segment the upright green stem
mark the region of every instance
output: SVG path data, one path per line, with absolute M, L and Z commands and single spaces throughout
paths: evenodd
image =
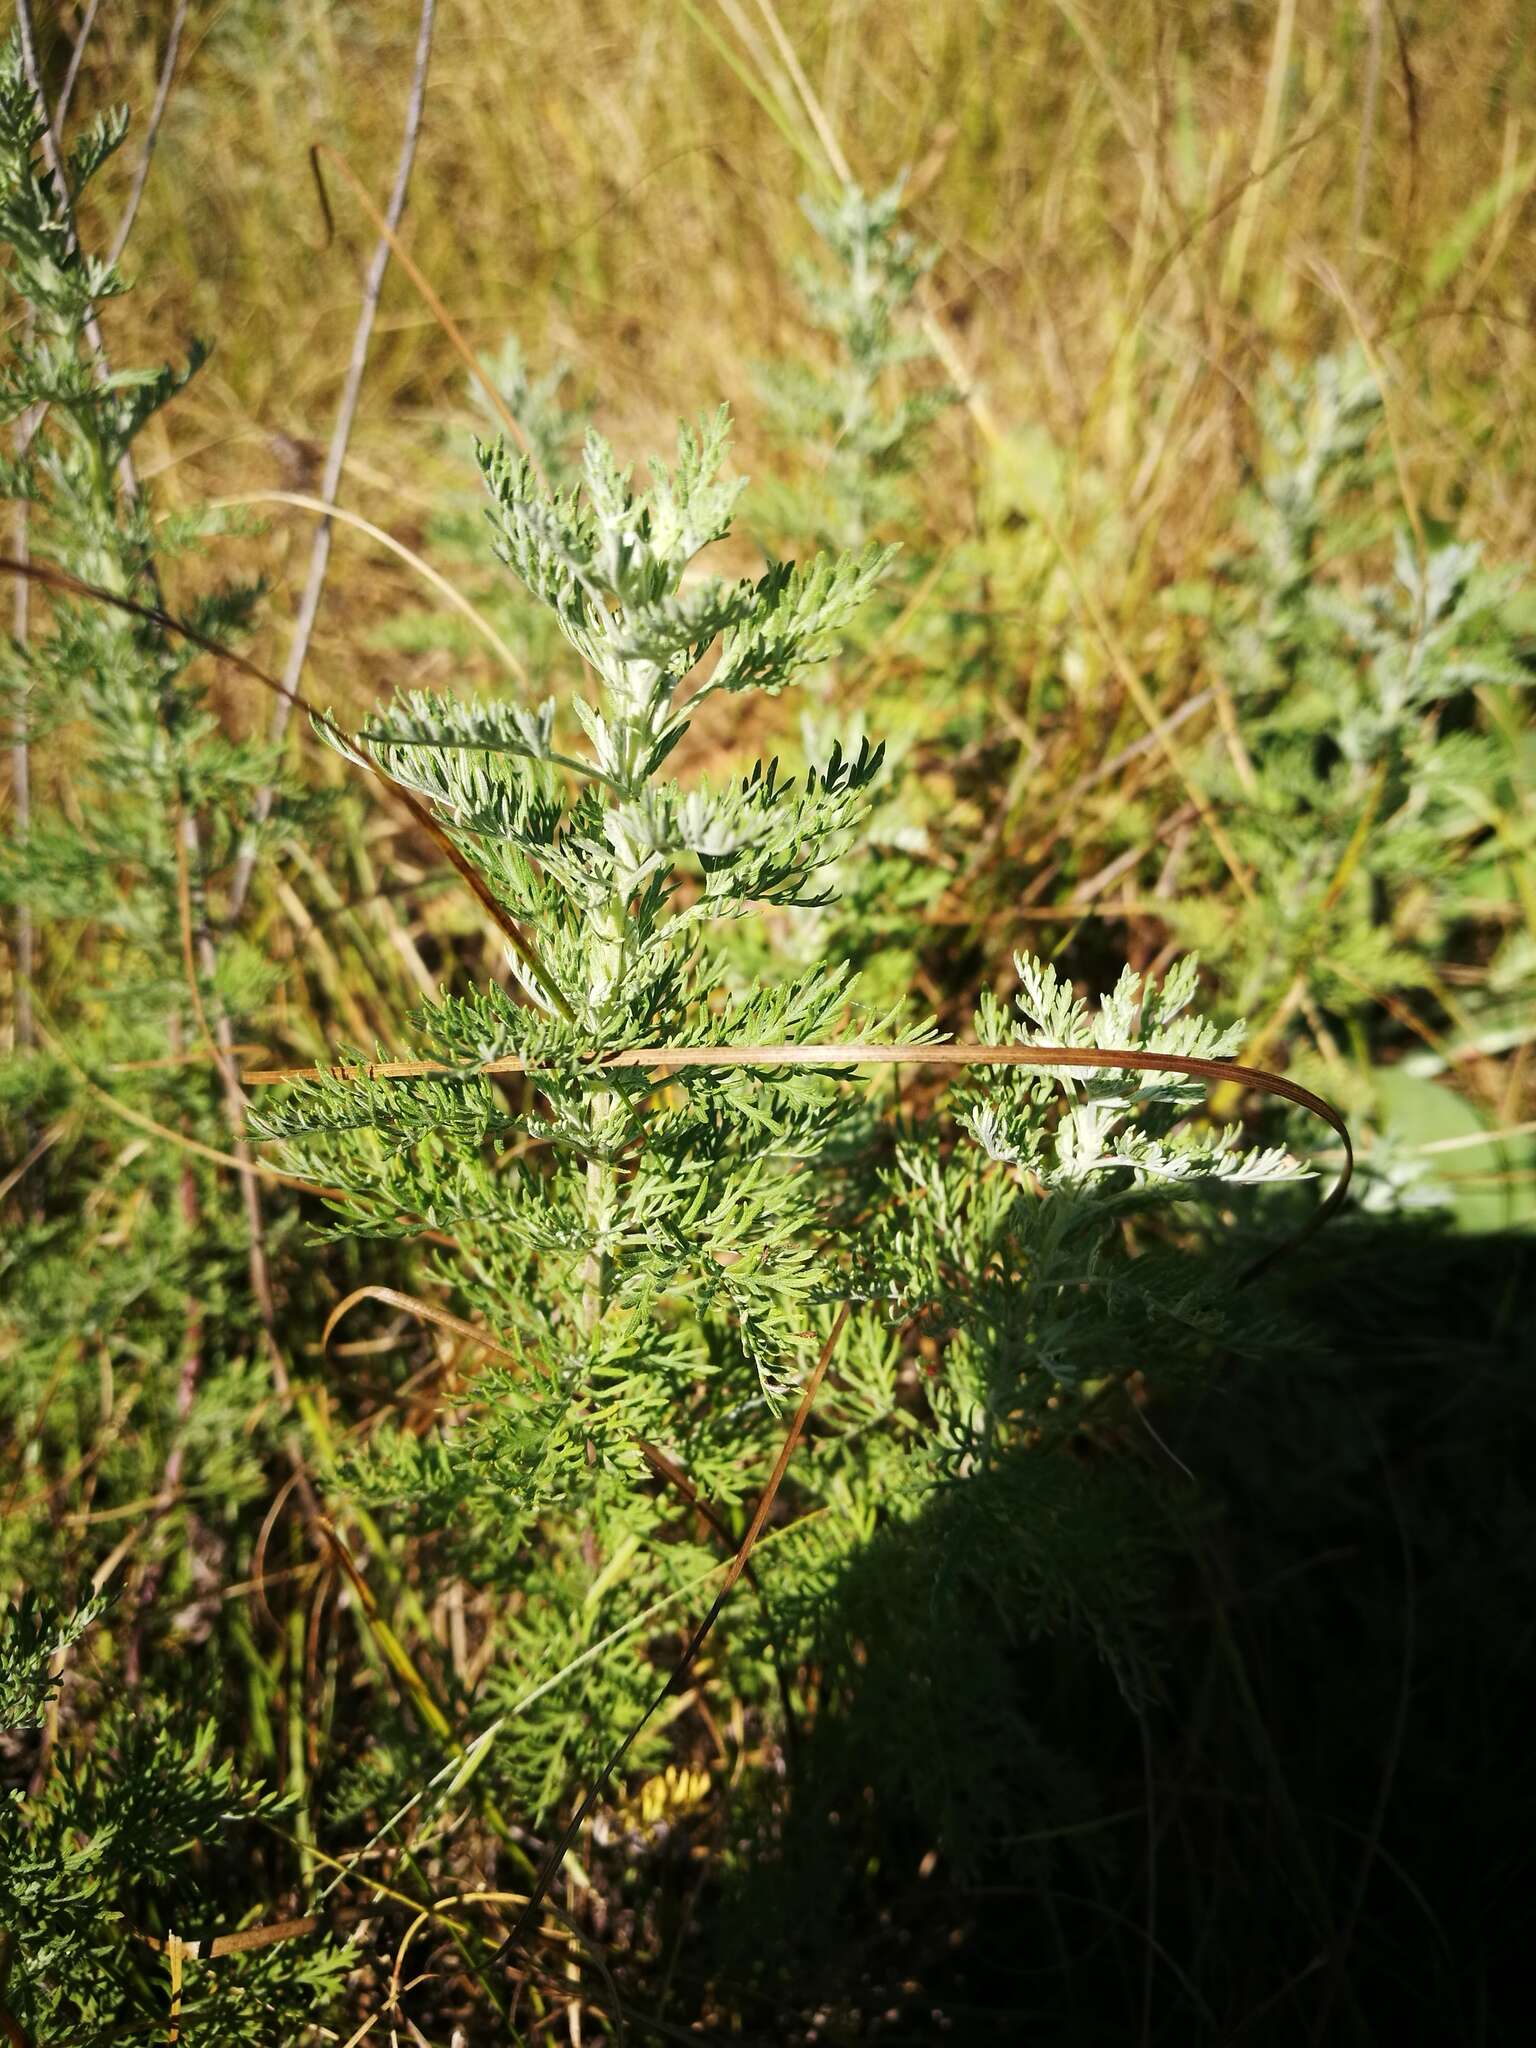
M 587 1218 L 594 1245 L 586 1265 L 582 1320 L 585 1331 L 590 1335 L 606 1312 L 611 1278 L 611 1256 L 602 1246 L 615 1218 L 617 1182 L 614 1168 L 604 1160 L 594 1155 L 588 1161 L 585 1184 Z M 589 1011 L 596 1011 L 618 981 L 622 970 L 624 923 L 627 907 L 619 897 L 612 897 L 600 920 L 601 937 L 596 948 L 592 980 L 588 992 Z M 600 1090 L 590 1098 L 590 1133 L 594 1154 L 608 1145 L 608 1130 L 616 1100 L 611 1090 Z
M 305 1612 L 302 1600 L 295 1596 L 287 1620 L 288 1682 L 286 1708 L 288 1747 L 289 1788 L 294 1797 L 294 1829 L 300 1848 L 301 1883 L 306 1897 L 312 1893 L 315 1875 L 313 1822 L 310 1810 L 307 1742 L 308 1736 L 304 1705 L 305 1651 Z M 301 1526 L 296 1520 L 290 1527 L 290 1555 L 296 1565 L 303 1562 Z

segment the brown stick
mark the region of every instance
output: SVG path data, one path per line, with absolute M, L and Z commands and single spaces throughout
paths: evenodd
M 147 181 L 157 139 L 169 97 L 182 35 L 190 0 L 177 0 L 170 26 L 161 70 L 145 133 L 145 138 L 129 195 L 107 256 L 108 264 L 115 266 L 122 256 L 132 231 Z
M 403 215 L 420 132 L 437 0 L 423 0 L 403 137 L 395 177 L 380 234 L 365 277 L 362 302 L 318 497 L 329 505 L 338 498 L 343 467 L 361 391 L 373 328 L 396 229 Z M 285 693 L 274 706 L 268 738 L 274 748 L 282 742 L 295 703 L 324 590 L 332 542 L 333 521 L 325 515 L 315 529 L 306 580 L 282 677 Z M 233 925 L 242 913 L 257 858 L 254 835 L 270 814 L 275 794 L 272 785 L 263 785 L 254 799 L 252 828 L 240 850 L 230 886 L 225 924 Z
M 484 393 L 509 435 L 531 461 L 535 459 L 526 432 L 426 276 L 403 245 L 396 232 L 378 210 L 361 180 L 343 154 L 323 141 L 311 146 L 311 165 L 328 229 L 331 225 L 330 206 L 321 166 L 322 158 L 330 157 L 352 187 L 355 197 L 415 287 L 439 327 Z

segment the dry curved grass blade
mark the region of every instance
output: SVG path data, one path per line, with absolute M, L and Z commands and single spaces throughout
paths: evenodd
M 353 1308 L 365 1300 L 373 1300 L 398 1309 L 451 1332 L 520 1366 L 527 1365 L 523 1355 L 469 1322 L 436 1305 L 389 1286 L 380 1284 L 365 1284 L 355 1289 L 333 1308 L 325 1323 L 321 1338 L 322 1353 L 326 1350 L 338 1325 Z
M 306 493 L 282 490 L 246 492 L 209 501 L 209 510 L 276 505 L 295 508 L 352 528 L 393 554 L 433 587 L 469 624 L 486 643 L 509 673 L 525 686 L 529 680 L 527 670 L 489 620 L 443 575 L 419 554 L 382 527 L 343 506 Z
M 73 1058 L 66 1048 L 41 1022 L 38 1027 L 40 1040 L 92 1094 L 127 1123 L 186 1152 L 241 1173 L 255 1173 L 267 1181 L 326 1198 L 341 1199 L 346 1192 L 289 1174 L 260 1160 L 245 1161 L 160 1122 L 125 1103 L 98 1082 Z M 9 1180 L 0 1193 L 8 1191 Z
M 1246 1270 L 1245 1279 L 1252 1278 L 1312 1237 L 1342 1206 L 1355 1168 L 1352 1141 L 1343 1115 L 1323 1097 L 1280 1074 L 1235 1062 L 1133 1048 L 1097 1048 L 1026 1045 L 980 1046 L 953 1044 L 854 1044 L 790 1044 L 737 1047 L 646 1047 L 593 1056 L 582 1068 L 593 1072 L 635 1068 L 672 1072 L 686 1069 L 812 1067 L 851 1068 L 868 1065 L 922 1065 L 955 1068 L 1000 1067 L 1177 1073 L 1216 1085 L 1247 1088 L 1295 1104 L 1327 1125 L 1340 1141 L 1345 1158 L 1337 1183 L 1301 1230 L 1278 1244 Z M 360 1066 L 255 1070 L 241 1076 L 246 1084 L 259 1085 L 331 1078 L 345 1081 L 552 1072 L 549 1064 L 508 1056 L 465 1069 L 430 1061 L 379 1062 Z
M 84 581 L 55 566 L 0 554 L 0 570 L 78 597 L 86 598 L 142 619 L 225 662 L 280 698 L 304 710 L 319 729 L 346 745 L 346 734 L 298 690 L 289 688 L 255 662 L 162 609 Z M 569 1023 L 574 1015 L 534 946 L 423 802 L 373 761 L 364 761 L 368 771 L 409 813 L 461 876 L 527 968 L 552 1006 Z

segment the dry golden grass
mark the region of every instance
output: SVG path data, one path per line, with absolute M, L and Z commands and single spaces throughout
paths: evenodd
M 1361 131 L 1371 65 L 1371 3 L 1113 8 L 1071 0 L 1025 8 L 929 0 L 909 7 L 786 4 L 781 22 L 829 128 L 866 184 L 912 166 L 918 225 L 941 247 L 934 304 L 1005 439 L 1031 455 L 1045 434 L 1063 465 L 1069 523 L 1088 538 L 1104 504 L 1116 508 L 1116 545 L 1093 575 L 1120 618 L 1210 539 L 1250 443 L 1247 395 L 1255 368 L 1277 348 L 1306 354 L 1367 331 L 1391 377 L 1407 471 L 1426 508 L 1448 509 L 1477 478 L 1471 526 L 1508 554 L 1532 529 L 1530 273 L 1533 57 L 1513 4 L 1466 5 L 1385 17 L 1371 138 Z M 796 195 L 826 173 L 826 157 L 757 0 L 561 0 L 537 10 L 458 0 L 441 9 L 406 238 L 476 345 L 517 332 L 535 361 L 567 355 L 621 447 L 650 446 L 675 417 L 726 396 L 738 404 L 743 467 L 769 462 L 754 430 L 752 364 L 805 347 L 782 259 L 807 241 Z M 193 22 L 135 240 L 133 269 L 149 281 L 128 311 L 169 352 L 195 331 L 216 340 L 215 362 L 171 417 L 164 460 L 187 493 L 313 486 L 311 450 L 327 438 L 372 233 L 344 193 L 328 248 L 307 160 L 312 140 L 334 143 L 381 196 L 392 170 L 418 11 L 406 0 L 349 9 L 303 0 L 276 10 L 239 1 Z M 360 510 L 409 538 L 435 495 L 437 420 L 462 406 L 461 366 L 397 268 L 388 277 L 345 493 Z M 150 100 L 158 54 L 151 11 L 106 9 L 93 35 L 79 104 Z M 388 609 L 401 581 L 366 542 L 343 535 L 319 644 L 320 661 Z M 981 462 L 964 414 L 946 427 L 928 517 L 968 524 Z M 306 515 L 284 513 L 265 552 L 278 581 L 298 574 L 309 539 Z M 128 179 L 132 150 L 103 194 L 109 208 Z

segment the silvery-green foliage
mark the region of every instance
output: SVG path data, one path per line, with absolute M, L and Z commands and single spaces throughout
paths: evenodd
M 983 1069 L 953 1091 L 958 1121 L 972 1143 L 952 1148 L 937 1129 L 920 1127 L 900 1142 L 870 1249 L 870 1290 L 883 1290 L 888 1313 L 928 1329 L 942 1344 L 944 1364 L 931 1393 L 940 1456 L 974 1464 L 1017 1448 L 1021 1432 L 1074 1413 L 1075 1400 L 1160 1327 L 1207 1335 L 1221 1329 L 1230 1273 L 1125 1256 L 1123 1229 L 1136 1216 L 1231 1188 L 1292 1182 L 1301 1171 L 1283 1148 L 1245 1148 L 1235 1127 L 1212 1134 L 1191 1123 L 1205 1085 L 1177 1072 L 1044 1066 Z M 1010 1011 L 989 995 L 975 1018 L 982 1044 L 1136 1049 L 1202 1059 L 1228 1059 L 1241 1046 L 1242 1027 L 1218 1027 L 1192 1010 L 1197 963 L 1184 960 L 1155 988 L 1128 970 L 1100 1005 L 1090 1007 L 1048 964 L 1022 954 L 1014 961 L 1020 986 Z
M 904 481 L 917 459 L 925 428 L 955 399 L 952 391 L 932 384 L 913 388 L 909 372 L 930 354 L 916 330 L 914 298 L 935 257 L 902 223 L 903 179 L 873 196 L 850 184 L 827 202 L 807 196 L 801 204 L 826 253 L 822 261 L 798 260 L 791 269 L 807 313 L 831 343 L 830 362 L 785 362 L 762 368 L 759 378 L 775 430 L 788 446 L 809 457 L 817 473 L 800 506 L 787 501 L 782 512 L 795 513 L 837 545 L 856 545 L 910 507 Z
M 1241 716 L 1240 752 L 1213 746 L 1210 782 L 1238 851 L 1253 872 L 1256 903 L 1233 923 L 1197 906 L 1179 914 L 1183 928 L 1235 974 L 1239 1006 L 1272 1002 L 1299 971 L 1316 1000 L 1345 1013 L 1358 1009 L 1362 992 L 1420 983 L 1450 940 L 1465 900 L 1488 883 L 1483 857 L 1494 843 L 1508 847 L 1531 803 L 1531 763 L 1517 742 L 1508 697 L 1529 679 L 1511 576 L 1484 566 L 1478 548 L 1433 523 L 1395 531 L 1388 550 L 1367 489 L 1382 468 L 1380 394 L 1365 359 L 1354 354 L 1323 359 L 1305 374 L 1280 365 L 1260 388 L 1261 459 L 1244 518 L 1250 549 L 1230 562 L 1228 584 L 1202 597 L 1216 625 L 1212 659 Z
M 819 900 L 818 873 L 848 848 L 881 758 L 868 744 L 789 774 L 773 759 L 724 784 L 680 784 L 663 771 L 701 703 L 719 691 L 780 692 L 823 657 L 883 566 L 882 550 L 769 567 L 757 580 L 698 575 L 693 558 L 726 531 L 740 486 L 721 478 L 725 413 L 680 432 L 676 464 L 655 464 L 644 491 L 592 435 L 578 489 L 555 492 L 501 445 L 483 451 L 497 547 L 592 673 L 593 693 L 531 709 L 406 697 L 346 745 L 426 798 L 536 945 L 539 969 L 512 958 L 524 1002 L 495 988 L 429 1005 L 420 1013 L 428 1047 L 453 1063 L 514 1053 L 546 1066 L 519 1121 L 540 1151 L 504 1170 L 478 1150 L 509 1133 L 505 1097 L 484 1080 L 320 1085 L 269 1119 L 267 1128 L 327 1146 L 317 1170 L 342 1181 L 375 1228 L 394 1230 L 401 1216 L 431 1216 L 463 1245 L 497 1327 L 520 1329 L 541 1352 L 557 1340 L 578 1388 L 587 1362 L 671 1301 L 696 1316 L 716 1314 L 771 1396 L 807 1353 L 806 1309 L 827 1292 L 826 1261 L 811 1248 L 823 1225 L 815 1164 L 860 1115 L 857 1095 L 814 1073 L 689 1072 L 660 1096 L 643 1072 L 591 1076 L 579 1064 L 590 1053 L 637 1045 L 804 1041 L 836 1035 L 850 995 L 847 972 L 819 961 L 772 991 L 733 991 L 710 926 Z M 685 1352 L 670 1367 L 684 1383 L 712 1364 Z M 537 1260 L 539 1284 L 510 1280 Z
M 209 882 L 232 850 L 236 819 L 272 768 L 263 748 L 229 743 L 218 734 L 189 671 L 196 650 L 150 626 L 97 604 L 51 593 L 32 602 L 32 641 L 6 650 L 3 683 L 29 732 L 42 736 L 82 716 L 92 737 L 73 762 L 85 786 L 77 817 L 64 823 L 44 813 L 25 847 L 10 848 L 0 867 L 0 899 L 27 905 L 44 921 L 78 913 L 115 921 L 159 965 L 178 952 L 174 837 L 179 814 L 206 811 Z M 0 421 L 28 423 L 25 451 L 8 465 L 7 494 L 26 504 L 31 555 L 114 592 L 154 600 L 158 561 L 207 533 L 206 519 L 158 523 L 150 494 L 129 482 L 124 465 L 146 423 L 194 377 L 207 352 L 194 342 L 184 368 L 108 368 L 98 361 L 90 331 L 95 310 L 128 291 L 123 272 L 78 246 L 70 220 L 74 199 L 123 138 L 126 114 L 103 117 L 70 149 L 67 193 L 41 165 L 41 126 L 13 39 L 4 52 L 0 100 L 0 237 L 11 249 L 5 292 L 12 324 L 0 386 Z M 249 616 L 255 592 L 226 587 L 190 607 L 190 622 L 205 633 L 229 635 Z
M 508 334 L 496 355 L 481 358 L 482 367 L 527 439 L 530 456 L 543 476 L 553 484 L 565 485 L 574 480 L 587 427 L 589 408 L 568 402 L 564 393 L 571 376 L 569 363 L 556 359 L 540 374 L 533 373 L 518 337 Z M 497 426 L 496 413 L 478 379 L 470 377 L 466 384 L 471 403 L 493 429 Z
M 177 842 L 184 818 L 198 818 L 201 858 L 187 878 L 196 914 L 203 914 L 241 832 L 254 789 L 271 770 L 268 751 L 224 739 L 190 670 L 191 651 L 147 620 L 37 586 L 29 593 L 27 637 L 6 644 L 0 670 L 17 731 L 31 746 L 31 825 L 0 849 L 0 906 L 31 915 L 50 1024 L 75 1064 L 18 1048 L 1 1101 L 9 1156 L 26 1152 L 25 1119 L 68 1117 L 50 1162 L 56 1197 L 93 1182 L 108 1135 L 116 1152 L 124 1128 L 80 1088 L 81 1068 L 113 1077 L 119 1096 L 156 1118 L 226 1143 L 213 1074 L 116 1073 L 196 1037 L 200 1027 L 182 959 Z M 203 355 L 195 346 L 185 371 L 107 367 L 92 341 L 93 313 L 127 291 L 125 276 L 77 242 L 70 215 L 83 190 L 124 136 L 126 114 L 101 117 L 68 147 L 64 186 L 43 165 L 41 120 L 13 36 L 0 52 L 0 233 L 10 254 L 3 274 L 8 356 L 0 376 L 0 415 L 21 428 L 4 483 L 25 509 L 30 560 L 153 603 L 162 561 L 207 531 L 195 514 L 159 522 L 151 494 L 124 470 L 144 422 L 180 388 Z M 239 1373 L 247 1330 L 229 1295 L 238 1235 L 219 1224 L 192 1243 L 176 1191 L 192 1168 L 163 1148 L 146 1148 L 119 1176 L 130 1217 L 109 1252 L 69 1202 L 0 1235 L 9 1353 L 0 1386 L 4 1426 L 27 1438 L 35 1423 L 40 1456 L 66 1467 L 79 1453 L 64 1395 L 36 1404 L 67 1349 L 95 1393 L 97 1367 L 80 1332 L 103 1346 L 101 1366 L 143 1374 L 147 1408 L 172 1384 L 187 1341 L 187 1287 L 207 1302 L 210 1378 Z M 153 1494 L 165 1450 L 136 1430 L 107 1443 L 95 1475 L 101 1504 Z M 227 948 L 198 994 L 205 1008 L 257 1003 L 271 978 L 250 953 Z M 193 623 L 214 634 L 235 628 L 250 610 L 251 591 L 221 590 L 192 608 Z M 68 1607 L 72 1597 L 45 1577 L 33 1536 L 7 1531 L 5 1563 Z
M 860 732 L 794 772 L 762 760 L 734 779 L 677 776 L 679 745 L 699 704 L 727 690 L 783 691 L 826 657 L 885 562 L 878 549 L 722 580 L 694 561 L 728 527 L 739 487 L 721 479 L 725 420 L 681 431 L 677 460 L 640 487 L 593 436 L 576 487 L 552 489 L 501 446 L 483 452 L 496 548 L 547 610 L 588 674 L 585 689 L 539 705 L 404 695 L 342 744 L 422 796 L 526 934 L 538 966 L 510 959 L 512 983 L 445 993 L 419 1011 L 420 1050 L 444 1069 L 420 1078 L 351 1072 L 304 1084 L 260 1116 L 300 1168 L 338 1189 L 336 1230 L 408 1236 L 425 1224 L 453 1241 L 431 1270 L 513 1357 L 480 1373 L 467 1409 L 427 1436 L 383 1425 L 345 1468 L 346 1484 L 377 1508 L 399 1507 L 475 1582 L 518 1589 L 517 1625 L 486 1683 L 487 1705 L 510 1717 L 484 1768 L 510 1801 L 546 1814 L 639 1715 L 656 1678 L 636 1619 L 687 1601 L 707 1560 L 641 1453 L 654 1444 L 727 1513 L 752 1496 L 778 1445 L 783 1407 L 827 1336 L 839 1301 L 853 1304 L 819 1402 L 818 1449 L 795 1483 L 821 1516 L 786 1537 L 777 1576 L 809 1643 L 848 1563 L 890 1518 L 919 1514 L 948 1476 L 1023 1449 L 1150 1336 L 1224 1329 L 1220 1290 L 1177 1262 L 1125 1257 L 1125 1224 L 1154 1208 L 1290 1173 L 1288 1161 L 1189 1129 L 1201 1092 L 1181 1077 L 988 1070 L 959 1088 L 956 1107 L 890 1123 L 857 1076 L 791 1068 L 592 1069 L 592 1056 L 627 1049 L 896 1041 L 923 1035 L 904 1014 L 861 1016 L 857 977 L 790 936 L 819 917 L 830 874 L 851 875 L 881 750 Z M 1094 1011 L 1044 967 L 1022 957 L 1017 1013 L 988 1004 L 977 1021 L 982 1040 L 1139 1045 L 1220 1057 L 1237 1043 L 1193 1014 L 1194 964 L 1147 992 L 1130 976 Z M 744 1701 L 766 1701 L 772 1631 L 767 1610 L 719 1650 Z M 932 1380 L 914 1380 L 912 1332 L 936 1333 Z M 1042 1616 L 1074 1569 L 1063 1555 L 1040 1592 Z M 492 1078 L 484 1063 L 512 1054 L 529 1070 Z M 651 1728 L 636 1764 L 665 1754 L 664 1731 Z
M 907 578 L 924 567 L 922 545 L 911 545 L 919 521 L 911 482 L 935 420 L 957 396 L 932 380 L 929 351 L 920 333 L 916 292 L 935 259 L 904 222 L 902 179 L 872 197 L 851 184 L 829 199 L 803 198 L 802 206 L 821 243 L 816 257 L 789 265 L 804 310 L 824 341 L 812 357 L 762 366 L 758 379 L 770 427 L 797 467 L 797 480 L 759 486 L 753 505 L 769 531 L 813 533 L 830 545 L 857 545 L 874 532 L 902 530 Z M 916 966 L 914 935 L 922 929 L 922 912 L 943 886 L 942 869 L 929 858 L 925 827 L 932 803 L 905 762 L 915 734 L 890 733 L 891 761 L 870 823 L 881 850 L 878 873 L 869 862 L 839 877 L 838 904 L 802 928 L 801 944 L 849 954 L 869 977 L 894 994 L 911 986 Z M 876 606 L 850 637 L 850 649 L 865 648 L 890 620 L 888 607 Z M 934 678 L 937 700 L 954 702 L 952 647 L 945 648 L 943 679 Z M 841 716 L 831 679 L 820 693 L 828 716 Z
M 1250 508 L 1250 529 L 1264 564 L 1261 594 L 1267 639 L 1281 638 L 1278 622 L 1288 609 L 1304 602 L 1320 539 L 1330 519 L 1349 520 L 1348 494 L 1370 479 L 1382 466 L 1375 445 L 1382 418 L 1381 393 L 1366 358 L 1358 349 L 1319 358 L 1302 368 L 1278 358 L 1257 388 L 1255 406 L 1262 451 L 1260 485 Z
M 465 379 L 468 413 L 445 422 L 437 436 L 452 458 L 453 470 L 426 523 L 424 551 L 451 579 L 529 673 L 541 674 L 562 651 L 555 619 L 520 584 L 497 573 L 485 550 L 481 486 L 475 454 L 477 434 L 501 429 L 502 417 L 478 376 Z M 481 356 L 479 365 L 520 430 L 535 470 L 556 488 L 567 489 L 578 479 L 591 409 L 573 393 L 571 367 L 560 359 L 535 372 L 518 337 L 509 334 L 495 353 Z M 463 662 L 485 656 L 485 641 L 459 610 L 435 603 L 398 609 L 376 629 L 373 638 L 379 647 L 414 655 L 430 651 Z
M 1093 1190 L 1095 1201 L 1105 1199 L 1111 1173 L 1123 1169 L 1127 1188 L 1141 1190 L 1158 1183 L 1253 1182 L 1292 1177 L 1296 1169 L 1283 1149 L 1241 1150 L 1236 1126 L 1212 1135 L 1187 1130 L 1175 1142 L 1171 1132 L 1203 1099 L 1206 1083 L 1177 1072 L 1042 1067 L 1025 1080 L 992 1078 L 983 1098 L 961 1111 L 960 1120 L 991 1158 L 1030 1170 L 1047 1190 Z M 1146 989 L 1130 967 L 1095 1012 L 1062 981 L 1053 966 L 1022 954 L 1014 957 L 1020 988 L 1013 1022 L 994 998 L 986 997 L 977 1021 L 980 1042 L 1166 1051 L 1186 1058 L 1229 1059 L 1241 1049 L 1243 1026 L 1220 1027 L 1188 1010 L 1197 990 L 1198 963 L 1192 955 L 1174 966 L 1159 987 Z M 1038 1110 L 1059 1089 L 1066 1101 L 1048 1133 Z

